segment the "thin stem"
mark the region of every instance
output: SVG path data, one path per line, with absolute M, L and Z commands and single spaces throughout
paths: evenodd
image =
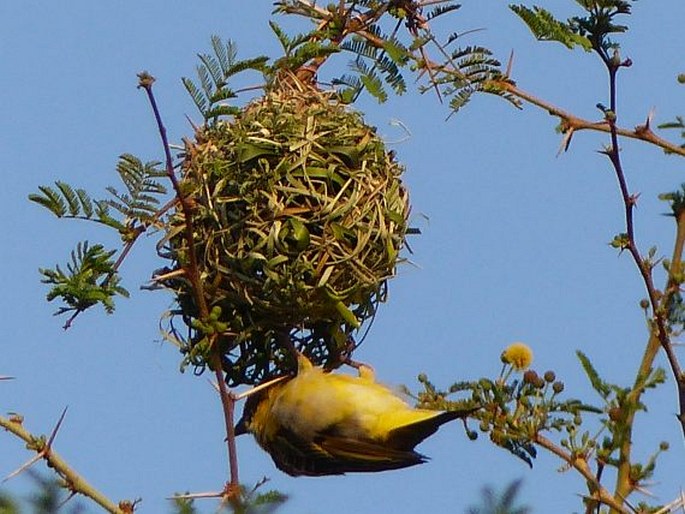
M 45 449 L 42 444 L 38 444 L 43 439 L 34 435 L 24 428 L 21 421 L 14 419 L 0 416 L 0 426 L 24 441 L 29 449 L 36 451 L 46 461 L 47 465 L 55 471 L 66 483 L 67 488 L 71 491 L 81 494 L 91 499 L 107 511 L 114 514 L 127 514 L 127 510 L 120 506 L 129 504 L 127 502 L 123 502 L 119 504 L 115 503 L 91 485 L 90 485 L 86 479 L 69 466 L 67 462 L 56 452 L 50 448 Z
M 664 296 L 661 303 L 663 312 L 669 308 L 670 303 L 673 299 L 674 295 L 680 293 L 680 283 L 682 272 L 682 258 L 685 245 L 685 210 L 681 210 L 676 216 L 676 239 L 672 256 L 668 282 Z M 665 349 L 670 364 L 676 377 L 676 384 L 678 392 L 679 404 L 679 413 L 678 417 L 685 435 L 685 375 L 674 353 L 672 345 L 668 345 Z
M 609 123 L 611 130 L 611 147 L 608 155 L 613 165 L 619 184 L 625 208 L 626 230 L 628 238 L 628 249 L 643 279 L 652 309 L 656 335 L 665 353 L 678 387 L 680 414 L 679 419 L 685 436 L 685 385 L 682 371 L 670 339 L 666 311 L 667 306 L 660 298 L 654 283 L 651 271 L 651 266 L 642 258 L 635 240 L 634 231 L 633 210 L 637 199 L 637 195 L 631 195 L 628 190 L 627 183 L 620 159 L 620 150 L 618 146 L 618 132 L 615 125 L 615 117 L 617 104 L 616 95 L 616 73 L 621 65 L 606 61 L 609 68 L 611 110 L 614 117 Z M 682 255 L 682 241 L 678 243 L 678 238 L 674 253 L 678 255 L 677 263 Z
M 628 250 L 634 261 L 642 277 L 646 287 L 652 309 L 656 310 L 658 304 L 650 270 L 644 261 L 635 242 L 633 212 L 636 200 L 636 196 L 630 194 L 620 157 L 620 152 L 616 127 L 615 123 L 617 110 L 616 85 L 616 75 L 619 67 L 601 56 L 609 72 L 610 112 L 606 119 L 610 128 L 611 146 L 606 152 L 613 166 L 623 201 L 626 231 L 628 242 Z M 619 449 L 619 456 L 617 470 L 616 487 L 614 496 L 620 498 L 626 498 L 632 491 L 634 487 L 630 479 L 630 473 L 632 442 L 632 433 L 634 425 L 634 409 L 630 408 L 628 418 L 625 423 L 626 433 Z M 634 389 L 636 402 L 639 398 L 641 392 Z M 655 330 L 661 331 L 658 325 Z M 657 339 L 661 339 L 657 332 Z M 651 370 L 651 362 L 648 366 Z
M 621 161 L 618 134 L 616 126 L 617 102 L 616 75 L 622 64 L 617 61 L 617 55 L 611 58 L 600 54 L 609 72 L 610 107 L 606 117 L 610 128 L 611 146 L 605 153 L 611 161 L 619 186 L 624 207 L 624 211 L 628 250 L 643 280 L 652 310 L 653 322 L 650 337 L 629 399 L 627 416 L 625 422 L 625 432 L 620 446 L 617 470 L 616 487 L 614 497 L 625 498 L 634 490 L 636 485 L 630 476 L 632 445 L 632 434 L 637 403 L 644 390 L 642 382 L 651 370 L 659 346 L 664 349 L 677 383 L 681 382 L 681 375 L 679 363 L 673 351 L 666 320 L 664 305 L 656 290 L 653 280 L 651 263 L 644 260 L 636 243 L 633 212 L 638 196 L 630 193 Z M 680 401 L 682 411 L 682 393 Z M 680 423 L 685 432 L 685 425 Z
M 213 352 L 213 365 L 218 387 L 224 415 L 224 419 L 227 438 L 227 448 L 229 461 L 230 485 L 231 490 L 227 492 L 237 494 L 239 483 L 239 472 L 238 467 L 234 417 L 235 405 L 235 400 L 226 385 L 225 379 L 222 370 L 220 357 L 217 352 Z
M 167 132 L 162 120 L 152 88 L 155 78 L 144 72 L 139 75 L 139 86 L 145 90 L 156 120 L 164 151 L 167 175 L 172 184 L 185 218 L 184 234 L 189 248 L 188 254 L 189 264 L 186 270 L 188 278 L 192 284 L 195 297 L 196 304 L 202 318 L 207 318 L 210 313 L 204 296 L 204 288 L 199 275 L 199 269 L 195 252 L 195 239 L 192 222 L 192 208 L 187 196 L 183 192 L 174 171 L 173 160 L 170 147 L 168 141 Z
M 188 265 L 183 268 L 192 287 L 197 308 L 201 319 L 207 319 L 209 315 L 209 309 L 205 296 L 195 249 L 195 236 L 192 222 L 193 210 L 190 201 L 183 191 L 174 170 L 173 160 L 165 126 L 162 120 L 152 88 L 155 78 L 144 72 L 139 74 L 139 86 L 145 90 L 156 120 L 159 132 L 164 149 L 167 175 L 172 185 L 184 216 L 184 234 L 188 248 Z M 211 355 L 210 360 L 218 383 L 225 423 L 230 482 L 226 494 L 230 497 L 239 493 L 238 465 L 235 441 L 234 418 L 234 412 L 235 402 L 226 385 L 222 369 L 222 365 L 217 335 L 213 335 L 210 340 Z

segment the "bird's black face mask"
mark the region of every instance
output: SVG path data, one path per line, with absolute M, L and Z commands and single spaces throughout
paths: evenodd
M 249 396 L 246 400 L 243 408 L 243 412 L 241 417 L 234 427 L 235 434 L 236 436 L 249 433 L 249 425 L 252 419 L 256 409 L 262 399 L 263 399 L 265 391 L 260 391 Z

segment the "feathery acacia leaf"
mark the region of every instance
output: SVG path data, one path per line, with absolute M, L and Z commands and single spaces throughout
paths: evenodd
M 51 211 L 58 218 L 64 217 L 67 213 L 67 205 L 65 201 L 58 191 L 48 186 L 39 186 L 39 190 L 42 194 L 33 193 L 28 196 L 29 200 L 39 204 Z
M 206 98 L 193 81 L 185 77 L 182 78 L 182 82 L 198 110 L 203 114 L 207 109 L 207 104 L 208 102 Z
M 58 181 L 56 185 L 65 200 L 67 204 L 68 212 L 69 217 L 76 217 L 80 212 L 80 206 L 78 198 L 73 188 L 64 182 Z
M 363 89 L 365 87 L 358 76 L 345 74 L 332 80 L 332 85 L 342 86 L 346 86 L 338 90 L 338 93 L 343 103 L 353 103 Z
M 56 315 L 77 311 L 80 312 L 100 303 L 107 313 L 112 313 L 115 307 L 114 300 L 115 295 L 129 297 L 128 291 L 119 285 L 119 280 L 112 257 L 117 251 L 113 250 L 105 250 L 103 246 L 98 244 L 91 247 L 87 241 L 78 243 L 76 249 L 71 252 L 71 259 L 65 272 L 58 264 L 54 269 L 40 269 L 42 282 L 53 286 L 47 294 L 48 302 L 59 298 L 65 304 L 56 311 Z
M 75 190 L 84 216 L 89 219 L 93 217 L 94 211 L 93 207 L 93 203 L 88 194 L 85 190 L 78 188 L 80 189 Z
M 446 5 L 441 5 L 434 8 L 427 13 L 426 18 L 429 21 L 433 19 L 451 12 L 453 12 L 461 8 L 461 4 L 450 3 Z
M 194 103 L 206 122 L 215 121 L 221 116 L 234 114 L 235 110 L 224 101 L 237 96 L 234 90 L 228 87 L 228 82 L 231 77 L 244 71 L 253 70 L 266 74 L 269 70 L 268 62 L 269 58 L 265 56 L 260 56 L 245 60 L 237 60 L 237 51 L 234 43 L 229 40 L 224 44 L 219 36 L 213 35 L 211 39 L 212 54 L 198 54 L 200 63 L 196 68 L 199 85 L 189 78 L 183 77 L 182 82 Z
M 116 168 L 119 175 L 128 193 L 121 193 L 111 186 L 106 188 L 113 198 L 105 200 L 107 205 L 121 213 L 126 220 L 126 224 L 136 223 L 147 224 L 153 220 L 160 203 L 158 196 L 166 194 L 166 189 L 157 179 L 166 176 L 166 172 L 159 168 L 160 162 L 154 161 L 143 164 L 138 158 L 130 154 L 122 154 Z
M 502 447 L 518 458 L 526 463 L 529 467 L 533 468 L 533 461 L 537 456 L 537 450 L 533 444 L 527 441 L 521 441 L 510 439 L 502 443 Z
M 406 82 L 400 71 L 400 67 L 409 63 L 410 53 L 396 38 L 383 36 L 377 28 L 371 28 L 368 30 L 384 40 L 383 48 L 379 48 L 371 44 L 367 40 L 357 37 L 345 42 L 339 46 L 343 50 L 356 54 L 355 60 L 350 63 L 350 68 L 358 74 L 358 81 L 353 81 L 358 86 L 350 89 L 356 91 L 352 99 L 356 99 L 362 88 L 366 88 L 369 93 L 381 103 L 386 101 L 388 96 L 383 84 L 389 85 L 396 94 L 400 95 L 407 91 Z M 334 82 L 339 84 L 352 83 L 349 76 L 337 78 Z
M 85 190 L 73 187 L 62 181 L 55 181 L 55 187 L 39 186 L 40 194 L 30 194 L 29 199 L 51 211 L 56 217 L 63 218 L 80 219 L 94 221 L 116 229 L 122 236 L 127 235 L 134 224 L 147 225 L 154 220 L 160 203 L 159 197 L 166 194 L 166 189 L 157 179 L 166 176 L 165 172 L 159 169 L 160 162 L 151 162 L 144 164 L 137 158 L 129 154 L 122 154 L 117 165 L 117 171 L 127 190 L 128 194 L 120 193 L 112 186 L 105 188 L 113 198 L 101 200 L 93 200 Z M 122 214 L 123 221 L 117 220 L 110 215 L 110 207 Z
M 351 68 L 358 73 L 359 79 L 366 90 L 381 103 L 387 101 L 387 93 L 383 87 L 383 83 L 376 73 L 373 67 L 367 65 L 361 57 L 359 57 L 351 64 Z
M 485 93 L 494 94 L 503 98 L 519 108 L 521 101 L 509 93 L 502 87 L 497 85 L 506 80 L 500 69 L 500 62 L 493 57 L 490 50 L 480 46 L 471 46 L 458 48 L 448 54 L 441 45 L 442 53 L 447 57 L 443 65 L 432 67 L 425 66 L 426 73 L 430 78 L 427 83 L 420 86 L 419 91 L 423 93 L 439 89 L 441 95 L 449 99 L 449 104 L 453 114 L 466 105 L 474 93 Z M 437 44 L 432 37 L 429 41 Z
M 611 389 L 610 385 L 603 381 L 589 359 L 583 352 L 577 351 L 576 353 L 586 374 L 588 377 L 593 388 L 605 399 L 609 396 Z
M 303 33 L 297 34 L 293 36 L 289 36 L 275 21 L 269 21 L 269 25 L 276 36 L 283 50 L 284 56 L 288 57 L 291 56 L 294 50 L 301 45 L 314 39 L 316 32 Z
M 212 35 L 210 39 L 212 48 L 215 56 L 224 76 L 228 74 L 228 70 L 231 65 L 236 59 L 236 51 L 235 46 L 231 40 L 224 44 L 218 35 Z
M 210 55 L 206 54 L 199 54 L 198 56 L 203 66 L 200 67 L 206 75 L 203 84 L 203 89 L 206 84 L 205 93 L 210 94 L 215 89 L 221 89 L 225 84 L 222 71 L 217 59 Z M 211 84 L 209 80 L 209 79 L 211 79 Z
M 592 43 L 588 38 L 578 33 L 570 24 L 559 21 L 548 11 L 540 7 L 535 6 L 531 9 L 523 5 L 510 5 L 510 9 L 520 17 L 529 28 L 535 37 L 541 41 L 556 41 L 571 49 L 579 46 L 586 51 L 592 50 Z

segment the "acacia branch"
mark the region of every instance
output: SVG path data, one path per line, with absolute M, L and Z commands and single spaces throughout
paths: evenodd
M 667 307 L 668 295 L 661 298 L 654 284 L 650 269 L 638 250 L 634 235 L 634 225 L 632 213 L 637 197 L 630 194 L 620 162 L 618 140 L 618 136 L 635 139 L 649 143 L 661 148 L 667 152 L 685 157 L 685 149 L 656 135 L 650 128 L 650 121 L 631 130 L 617 126 L 615 118 L 598 121 L 590 121 L 579 117 L 523 90 L 510 81 L 498 80 L 490 82 L 495 90 L 505 91 L 530 104 L 545 110 L 551 115 L 560 118 L 562 131 L 566 134 L 566 150 L 575 131 L 590 130 L 609 133 L 612 139 L 612 145 L 607 154 L 614 165 L 625 209 L 626 231 L 629 240 L 628 249 L 639 271 L 648 294 L 654 317 L 656 339 L 665 353 L 676 382 L 678 393 L 679 412 L 678 419 L 685 435 L 685 377 L 670 340 L 665 311 Z M 640 369 L 650 369 L 656 353 L 648 344 Z M 685 234 L 681 234 L 674 250 L 674 260 L 680 262 Z M 616 110 L 616 96 L 614 83 L 610 110 L 615 117 Z M 679 286 L 672 281 L 675 274 L 672 270 L 669 282 L 671 289 Z M 679 234 L 685 231 L 680 225 L 685 225 L 685 216 L 682 221 L 678 219 Z M 599 55 L 607 66 L 611 66 L 610 57 Z M 618 66 L 625 65 L 619 62 Z
M 149 102 L 152 107 L 165 154 L 166 170 L 167 175 L 172 185 L 184 216 L 184 235 L 188 249 L 188 265 L 183 267 L 186 276 L 191 283 L 195 301 L 201 319 L 206 320 L 209 316 L 209 309 L 205 296 L 195 248 L 195 235 L 192 221 L 193 213 L 193 207 L 188 197 L 183 191 L 174 170 L 174 165 L 166 129 L 163 123 L 152 88 L 155 78 L 146 72 L 138 74 L 139 80 L 139 87 L 145 90 Z M 230 481 L 226 488 L 225 494 L 230 497 L 239 493 L 238 465 L 236 452 L 234 422 L 234 412 L 235 402 L 226 385 L 222 369 L 222 365 L 217 335 L 213 335 L 210 339 L 210 362 L 218 382 L 225 424 Z
M 165 154 L 166 173 L 171 182 L 185 219 L 184 230 L 184 235 L 189 248 L 188 255 L 189 263 L 186 270 L 187 276 L 193 287 L 196 304 L 202 318 L 208 318 L 209 312 L 204 295 L 204 288 L 200 276 L 195 249 L 195 238 L 192 223 L 192 207 L 188 198 L 181 189 L 179 181 L 175 174 L 171 150 L 168 141 L 167 132 L 162 120 L 152 88 L 155 78 L 145 72 L 138 74 L 139 80 L 139 87 L 145 90 L 149 102 L 152 107 Z
M 581 456 L 576 456 L 564 450 L 553 442 L 537 432 L 532 439 L 535 443 L 549 451 L 564 461 L 571 467 L 576 470 L 585 478 L 591 493 L 590 499 L 605 505 L 617 512 L 621 514 L 630 514 L 630 512 L 623 504 L 623 502 L 614 497 L 609 491 L 600 484 L 590 468 L 585 458 Z
M 668 302 L 659 295 L 654 284 L 652 273 L 653 264 L 643 258 L 636 242 L 633 215 L 638 196 L 630 192 L 621 160 L 619 144 L 619 131 L 616 125 L 618 103 L 616 88 L 617 73 L 621 67 L 630 65 L 628 61 L 621 62 L 616 54 L 611 57 L 599 53 L 609 73 L 609 87 L 610 107 L 604 114 L 609 129 L 611 144 L 603 153 L 610 159 L 619 187 L 623 204 L 627 241 L 627 248 L 642 278 L 649 300 L 653 315 L 649 339 L 631 392 L 626 407 L 625 433 L 620 444 L 616 480 L 615 497 L 625 498 L 634 491 L 636 484 L 631 476 L 632 437 L 636 407 L 644 390 L 643 381 L 650 373 L 659 347 L 663 348 L 679 389 L 679 395 L 681 427 L 685 435 L 682 373 L 670 339 L 667 315 Z M 676 243 L 675 258 L 679 264 L 682 253 L 682 243 Z M 668 283 L 673 280 L 672 271 Z
M 497 90 L 505 91 L 530 104 L 545 110 L 551 115 L 561 119 L 563 132 L 572 135 L 574 131 L 592 130 L 611 134 L 612 127 L 608 121 L 590 121 L 577 116 L 533 95 L 521 89 L 514 84 L 504 80 L 496 80 L 489 83 Z M 617 135 L 646 142 L 661 148 L 667 152 L 685 157 L 685 149 L 656 135 L 651 129 L 648 121 L 643 125 L 639 125 L 632 129 L 621 128 L 614 125 L 614 129 Z
M 34 435 L 24 428 L 21 418 L 17 417 L 6 418 L 0 415 L 0 426 L 25 442 L 27 448 L 34 451 L 66 482 L 66 486 L 70 491 L 81 494 L 91 499 L 107 511 L 113 514 L 130 514 L 133 510 L 133 504 L 129 502 L 115 503 L 87 482 L 85 478 L 68 465 L 66 461 L 46 443 L 45 438 Z

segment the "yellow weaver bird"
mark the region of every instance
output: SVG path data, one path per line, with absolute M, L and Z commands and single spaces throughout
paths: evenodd
M 286 378 L 249 396 L 244 407 L 243 415 L 236 426 L 236 434 L 252 433 L 260 446 L 269 453 L 278 469 L 292 476 L 317 476 L 343 474 L 347 472 L 373 472 L 404 468 L 425 462 L 428 458 L 413 450 L 416 445 L 435 432 L 443 424 L 454 419 L 462 418 L 473 412 L 474 408 L 447 412 L 413 408 L 390 389 L 376 382 L 372 370 L 364 365 L 359 368 L 359 376 L 328 373 L 315 366 L 303 355 L 298 355 L 298 374 L 293 378 Z

